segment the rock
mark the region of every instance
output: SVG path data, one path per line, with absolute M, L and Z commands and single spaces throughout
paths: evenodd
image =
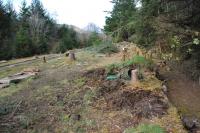
M 184 115 L 181 119 L 183 123 L 183 124 L 186 129 L 191 131 L 197 129 L 195 128 L 200 128 L 199 126 L 199 122 L 197 118 L 185 116 Z
M 73 114 L 69 116 L 72 120 L 77 121 L 79 121 L 81 119 L 81 115 L 77 114 Z

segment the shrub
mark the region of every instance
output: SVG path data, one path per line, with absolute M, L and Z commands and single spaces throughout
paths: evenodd
M 107 67 L 108 69 L 106 70 L 111 71 L 114 69 L 120 69 L 128 67 L 134 65 L 140 68 L 141 67 L 151 68 L 154 67 L 154 62 L 151 60 L 149 60 L 142 56 L 134 56 L 133 58 L 127 61 L 117 64 L 112 64 Z
M 114 44 L 113 45 L 111 41 L 105 41 L 103 42 L 102 42 L 98 45 L 94 45 L 90 47 L 86 48 L 86 50 L 97 52 L 97 53 L 110 54 L 119 52 L 119 50 Z
M 120 64 L 112 64 L 107 67 L 107 71 L 108 75 L 114 75 L 118 72 L 115 72 L 120 68 Z
M 117 47 L 113 45 L 108 45 L 110 46 L 107 46 L 99 50 L 99 53 L 110 54 L 119 52 L 118 48 Z
M 136 65 L 138 67 L 148 67 L 152 65 L 153 65 L 153 61 L 149 60 L 142 56 L 134 56 L 133 58 L 129 60 L 122 63 L 123 67 L 127 67 L 132 65 Z

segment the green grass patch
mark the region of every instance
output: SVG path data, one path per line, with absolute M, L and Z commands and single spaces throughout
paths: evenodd
M 151 70 L 153 70 L 153 69 L 155 65 L 153 61 L 145 58 L 146 57 L 140 56 L 133 56 L 130 60 L 126 61 L 116 64 L 112 64 L 107 67 L 108 74 L 116 74 L 116 70 L 118 70 L 129 67 L 134 65 L 135 66 L 139 68 L 147 68 Z
M 125 133 L 165 133 L 165 130 L 158 125 L 146 124 L 142 124 L 137 127 L 135 128 L 129 128 L 125 130 Z
M 73 81 L 75 85 L 75 86 L 80 87 L 81 87 L 85 84 L 86 80 L 83 76 L 82 78 L 79 78 Z

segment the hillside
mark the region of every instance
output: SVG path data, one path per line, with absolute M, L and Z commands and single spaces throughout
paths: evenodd
M 164 132 L 186 132 L 183 127 L 177 112 L 176 108 L 171 105 L 162 89 L 161 82 L 154 77 L 152 73 L 146 72 L 144 79 L 144 81 L 140 81 L 138 84 L 132 85 L 130 80 L 123 78 L 112 80 L 107 79 L 108 69 L 111 64 L 117 64 L 121 63 L 122 53 L 111 54 L 108 58 L 106 55 L 99 54 L 92 50 L 79 49 L 75 50 L 77 61 L 70 61 L 68 57 L 61 55 L 53 59 L 47 59 L 47 63 L 43 63 L 41 59 L 32 64 L 21 65 L 17 66 L 10 71 L 8 67 L 6 72 L 2 71 L 4 76 L 13 74 L 24 70 L 28 68 L 36 68 L 40 70 L 38 74 L 19 83 L 9 85 L 11 86 L 0 90 L 0 116 L 1 132 L 69 132 L 129 132 L 135 130 L 148 130 Z M 134 49 L 134 45 L 127 45 L 129 50 Z M 122 72 L 126 75 L 126 68 L 119 70 Z M 135 53 L 133 50 L 131 53 Z M 137 128 L 135 127 L 141 125 Z
M 200 133 L 200 28 L 200 1 L 194 0 L 113 0 L 109 3 L 107 0 L 77 1 L 52 1 L 32 0 L 30 3 L 28 0 L 6 1 L 0 0 L 0 133 L 121 133 Z M 85 28 L 81 29 L 77 27 L 86 23 L 89 23 Z M 60 12 L 57 17 L 56 13 L 51 14 L 52 10 Z M 58 22 L 64 22 L 60 25 Z

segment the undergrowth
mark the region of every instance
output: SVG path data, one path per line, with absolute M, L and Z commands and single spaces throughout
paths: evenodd
M 102 43 L 98 45 L 94 45 L 90 47 L 86 48 L 86 50 L 99 53 L 106 54 L 118 53 L 119 51 L 119 49 L 113 44 L 111 43 L 113 42 L 107 41 L 103 42 Z
M 135 67 L 140 69 L 142 68 L 146 68 L 150 70 L 154 70 L 153 69 L 155 65 L 153 61 L 145 58 L 146 57 L 140 56 L 133 56 L 131 59 L 117 64 L 112 64 L 107 67 L 108 74 L 115 74 L 115 70 L 119 70 L 124 68 Z

